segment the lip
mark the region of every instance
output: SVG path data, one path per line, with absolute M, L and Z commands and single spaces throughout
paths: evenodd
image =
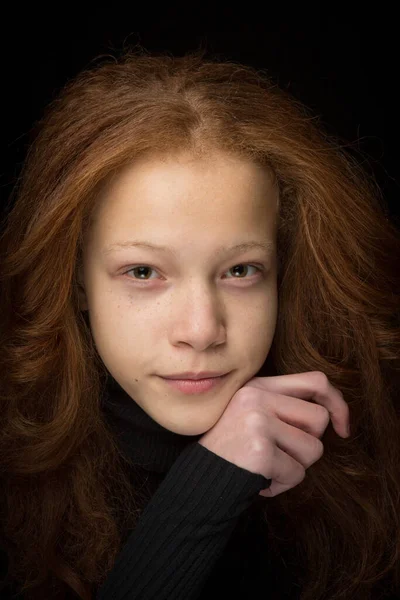
M 176 373 L 178 374 L 167 376 L 161 376 L 166 379 L 185 380 L 193 380 L 206 379 L 210 378 L 219 377 L 225 375 L 226 373 L 217 372 L 213 371 L 205 371 L 196 373 L 187 371 L 189 372 Z
M 192 379 L 175 379 L 160 377 L 163 380 L 171 387 L 176 390 L 185 394 L 198 394 L 206 392 L 216 388 L 224 382 L 229 374 L 229 373 L 221 376 L 194 380 Z

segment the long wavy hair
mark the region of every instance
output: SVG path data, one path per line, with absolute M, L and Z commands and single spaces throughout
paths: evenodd
M 58 92 L 36 125 L 23 167 L 11 195 L 15 199 L 1 235 L 0 388 L 0 472 L 1 544 L 9 559 L 9 578 L 30 598 L 50 597 L 91 599 L 114 565 L 127 527 L 134 527 L 142 509 L 125 460 L 104 417 L 100 401 L 108 373 L 97 352 L 87 318 L 79 308 L 77 270 L 82 260 L 82 247 L 99 191 L 111 176 L 141 155 L 185 150 L 199 154 L 215 149 L 250 159 L 272 171 L 279 188 L 278 260 L 279 313 L 272 347 L 259 377 L 321 370 L 342 393 L 350 408 L 352 437 L 342 440 L 329 425 L 323 437 L 324 455 L 309 469 L 302 484 L 265 502 L 262 518 L 268 522 L 270 551 L 277 562 L 289 546 L 302 572 L 302 600 L 334 598 L 370 599 L 376 584 L 388 581 L 400 590 L 400 551 L 399 278 L 400 237 L 379 187 L 344 143 L 328 135 L 318 119 L 269 78 L 268 72 L 196 51 L 180 57 L 150 53 L 139 47 L 130 47 L 116 56 L 99 56 Z

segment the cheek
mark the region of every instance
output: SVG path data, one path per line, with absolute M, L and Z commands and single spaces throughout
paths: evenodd
M 260 336 L 262 331 L 264 335 L 268 332 L 275 329 L 277 318 L 278 308 L 277 293 L 275 292 L 260 298 L 258 302 L 253 305 L 246 308 L 246 324 L 249 328 L 249 334 L 251 330 L 252 335 L 256 334 L 256 338 Z
M 242 340 L 245 335 L 244 344 L 247 349 L 249 355 L 250 355 L 254 358 L 258 356 L 263 355 L 268 351 L 271 345 L 275 330 L 274 324 L 271 320 L 265 321 L 255 322 L 252 324 L 247 324 L 244 328 L 242 335 Z
M 104 333 L 103 338 L 103 343 L 110 344 L 110 339 L 114 338 L 112 342 L 112 345 L 122 364 L 128 365 L 130 370 L 134 364 L 141 368 L 150 360 L 154 357 L 154 353 L 159 349 L 161 341 L 165 338 L 166 334 L 164 320 L 155 307 L 135 305 L 126 301 L 116 306 L 113 312 L 110 306 L 111 316 L 108 312 L 107 319 L 107 327 L 103 328 Z
M 255 310 L 247 312 L 245 323 L 242 323 L 241 330 L 241 335 L 244 342 L 248 349 L 250 355 L 254 358 L 261 356 L 265 357 L 269 350 L 275 333 L 277 318 L 277 302 L 271 299 L 262 306 Z

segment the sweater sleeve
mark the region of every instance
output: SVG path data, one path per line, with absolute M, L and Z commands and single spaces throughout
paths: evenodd
M 135 528 L 129 536 L 105 582 L 98 591 L 97 600 L 165 600 L 194 600 L 198 598 L 216 562 L 223 552 L 241 513 L 248 508 L 261 490 L 268 487 L 270 480 L 259 474 L 255 474 L 233 464 L 196 442 L 187 446 L 174 463 L 141 515 Z

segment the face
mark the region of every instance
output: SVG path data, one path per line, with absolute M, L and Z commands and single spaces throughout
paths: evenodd
M 103 188 L 98 199 L 91 228 L 85 241 L 82 268 L 77 275 L 82 286 L 80 299 L 82 311 L 87 309 L 94 343 L 108 371 L 133 400 L 162 427 L 182 435 L 197 435 L 206 432 L 218 421 L 234 394 L 259 371 L 268 355 L 275 331 L 278 305 L 277 288 L 276 226 L 278 193 L 268 172 L 261 167 L 245 160 L 214 152 L 204 160 L 184 154 L 162 158 L 141 159 L 123 170 Z M 229 374 L 210 390 L 195 394 L 186 394 L 170 386 L 161 376 L 179 374 L 185 371 L 215 371 Z M 127 242 L 139 242 L 165 246 L 169 250 L 152 250 L 146 246 L 121 245 Z M 259 247 L 230 249 L 234 246 L 249 242 L 265 244 L 267 248 Z

